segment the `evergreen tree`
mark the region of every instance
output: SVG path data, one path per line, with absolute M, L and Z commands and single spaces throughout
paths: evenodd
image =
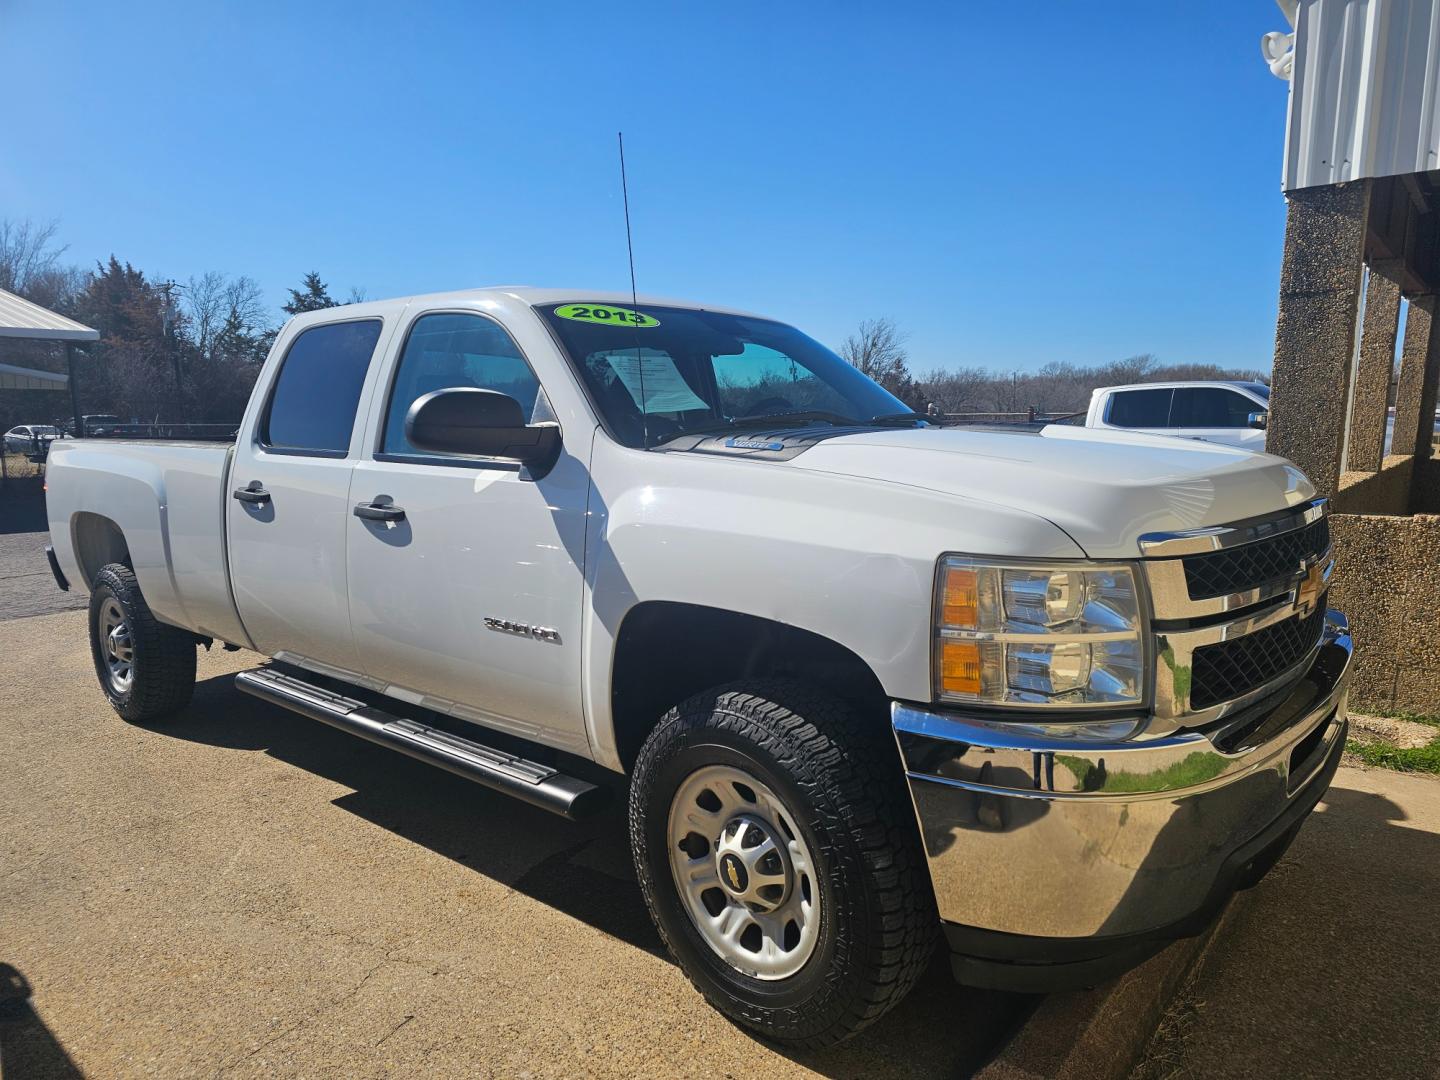
M 282 306 L 282 310 L 291 315 L 338 306 L 338 302 L 329 295 L 327 286 L 320 278 L 318 272 L 312 271 L 305 275 L 301 290 L 289 289 L 291 300 Z

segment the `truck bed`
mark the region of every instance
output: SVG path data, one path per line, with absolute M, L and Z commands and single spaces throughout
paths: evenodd
M 103 439 L 58 440 L 51 451 L 47 479 L 47 514 L 57 558 L 72 586 L 85 592 L 100 563 L 110 558 L 105 542 L 107 522 L 113 522 L 124 537 L 132 567 L 156 617 L 202 634 L 243 645 L 249 644 L 237 614 L 228 582 L 225 536 L 226 482 L 233 445 L 204 440 Z

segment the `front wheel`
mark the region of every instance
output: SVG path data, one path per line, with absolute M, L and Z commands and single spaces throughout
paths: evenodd
M 928 878 L 895 749 L 886 743 L 888 724 L 874 731 L 841 704 L 798 683 L 778 681 L 706 691 L 671 711 L 652 732 L 638 757 L 630 792 L 630 832 L 638 876 L 653 919 L 674 958 L 705 997 L 731 1019 L 769 1038 L 811 1048 L 831 1045 L 863 1028 L 901 1000 L 924 970 L 934 941 L 936 922 Z
M 148 607 L 132 570 L 122 564 L 109 564 L 100 570 L 91 589 L 89 609 L 92 654 L 99 683 L 115 711 L 128 722 L 146 722 L 166 718 L 188 704 L 193 694 L 196 671 L 196 642 L 191 633 L 158 621 Z

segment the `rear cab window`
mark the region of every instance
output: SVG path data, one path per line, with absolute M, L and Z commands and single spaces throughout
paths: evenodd
M 1162 428 L 1172 426 L 1170 415 L 1173 389 L 1166 388 L 1120 391 L 1112 394 L 1107 409 L 1106 422 L 1114 427 L 1133 428 Z
M 364 382 L 383 325 L 380 319 L 366 319 L 313 326 L 301 332 L 292 342 L 283 359 L 259 426 L 259 443 L 271 452 L 313 456 L 342 457 L 347 456 Z

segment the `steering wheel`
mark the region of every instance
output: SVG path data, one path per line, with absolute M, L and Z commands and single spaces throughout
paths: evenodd
M 774 412 L 781 412 L 795 409 L 791 401 L 781 397 L 776 396 L 763 399 L 748 408 L 746 412 L 740 415 L 748 417 Z

